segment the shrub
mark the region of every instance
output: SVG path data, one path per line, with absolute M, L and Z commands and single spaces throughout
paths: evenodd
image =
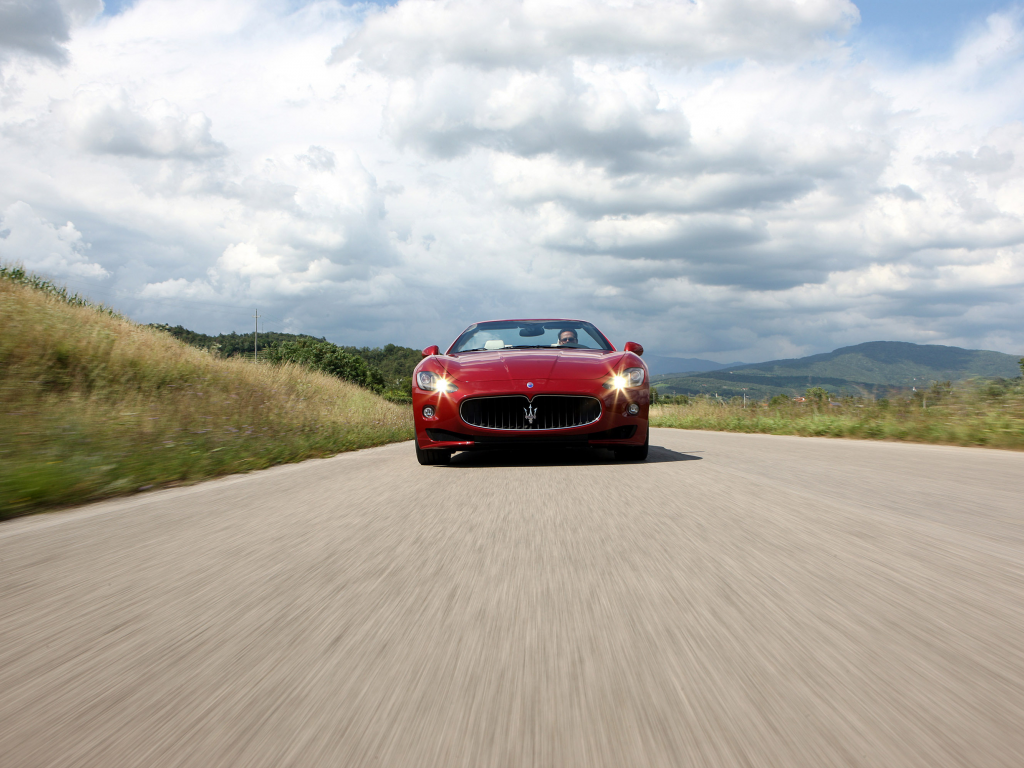
M 817 403 L 822 403 L 827 402 L 830 398 L 831 394 L 826 390 L 819 386 L 806 389 L 805 396 L 808 400 Z
M 264 359 L 273 363 L 293 362 L 314 370 L 357 384 L 378 394 L 384 393 L 386 383 L 380 371 L 370 367 L 362 358 L 346 352 L 338 346 L 326 341 L 303 340 L 285 342 L 275 345 L 267 350 Z

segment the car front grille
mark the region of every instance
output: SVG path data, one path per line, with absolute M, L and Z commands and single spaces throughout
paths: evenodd
M 606 430 L 595 432 L 579 432 L 555 434 L 542 434 L 531 431 L 528 436 L 520 435 L 494 434 L 482 435 L 452 432 L 445 430 L 427 428 L 426 432 L 430 440 L 442 442 L 461 442 L 472 443 L 474 447 L 538 445 L 542 446 L 547 445 L 558 446 L 567 445 L 588 446 L 590 441 L 625 440 L 634 437 L 637 428 L 635 425 L 625 425 Z
M 464 399 L 460 408 L 460 414 L 463 421 L 472 426 L 490 429 L 532 431 L 562 429 L 588 425 L 598 421 L 601 415 L 601 404 L 596 398 L 583 396 L 539 395 L 530 400 L 524 396 L 508 396 Z

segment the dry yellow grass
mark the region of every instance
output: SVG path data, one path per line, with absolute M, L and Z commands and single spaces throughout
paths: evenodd
M 651 425 L 658 427 L 777 434 L 890 440 L 957 445 L 967 445 L 1020 450 L 1024 448 L 1024 382 L 1017 380 L 967 383 L 957 388 L 936 388 L 934 392 L 918 393 L 927 396 L 875 401 L 845 399 L 837 403 L 784 403 L 773 405 L 755 401 L 726 403 L 704 398 L 692 398 L 689 403 L 659 405 L 651 408 Z
M 177 483 L 412 438 L 412 418 L 408 407 L 388 402 L 350 383 L 291 365 L 273 366 L 216 358 L 161 333 L 92 307 L 74 306 L 49 293 L 0 278 L 0 496 L 0 518 L 41 508 L 95 499 L 157 485 Z

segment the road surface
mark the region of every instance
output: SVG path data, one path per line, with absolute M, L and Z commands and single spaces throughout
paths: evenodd
M 449 467 L 420 467 L 406 443 L 0 524 L 0 766 L 73 766 L 615 766 L 1022 766 L 1024 757 L 1024 452 L 655 429 L 649 462 L 621 466 L 602 453 L 519 461 L 507 455 L 461 455 Z

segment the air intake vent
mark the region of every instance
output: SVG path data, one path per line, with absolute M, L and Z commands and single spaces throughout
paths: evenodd
M 460 414 L 463 421 L 472 426 L 490 429 L 531 431 L 563 429 L 588 425 L 598 421 L 601 415 L 601 404 L 596 398 L 581 396 L 537 395 L 532 401 L 523 396 L 505 396 L 467 399 L 462 402 Z

